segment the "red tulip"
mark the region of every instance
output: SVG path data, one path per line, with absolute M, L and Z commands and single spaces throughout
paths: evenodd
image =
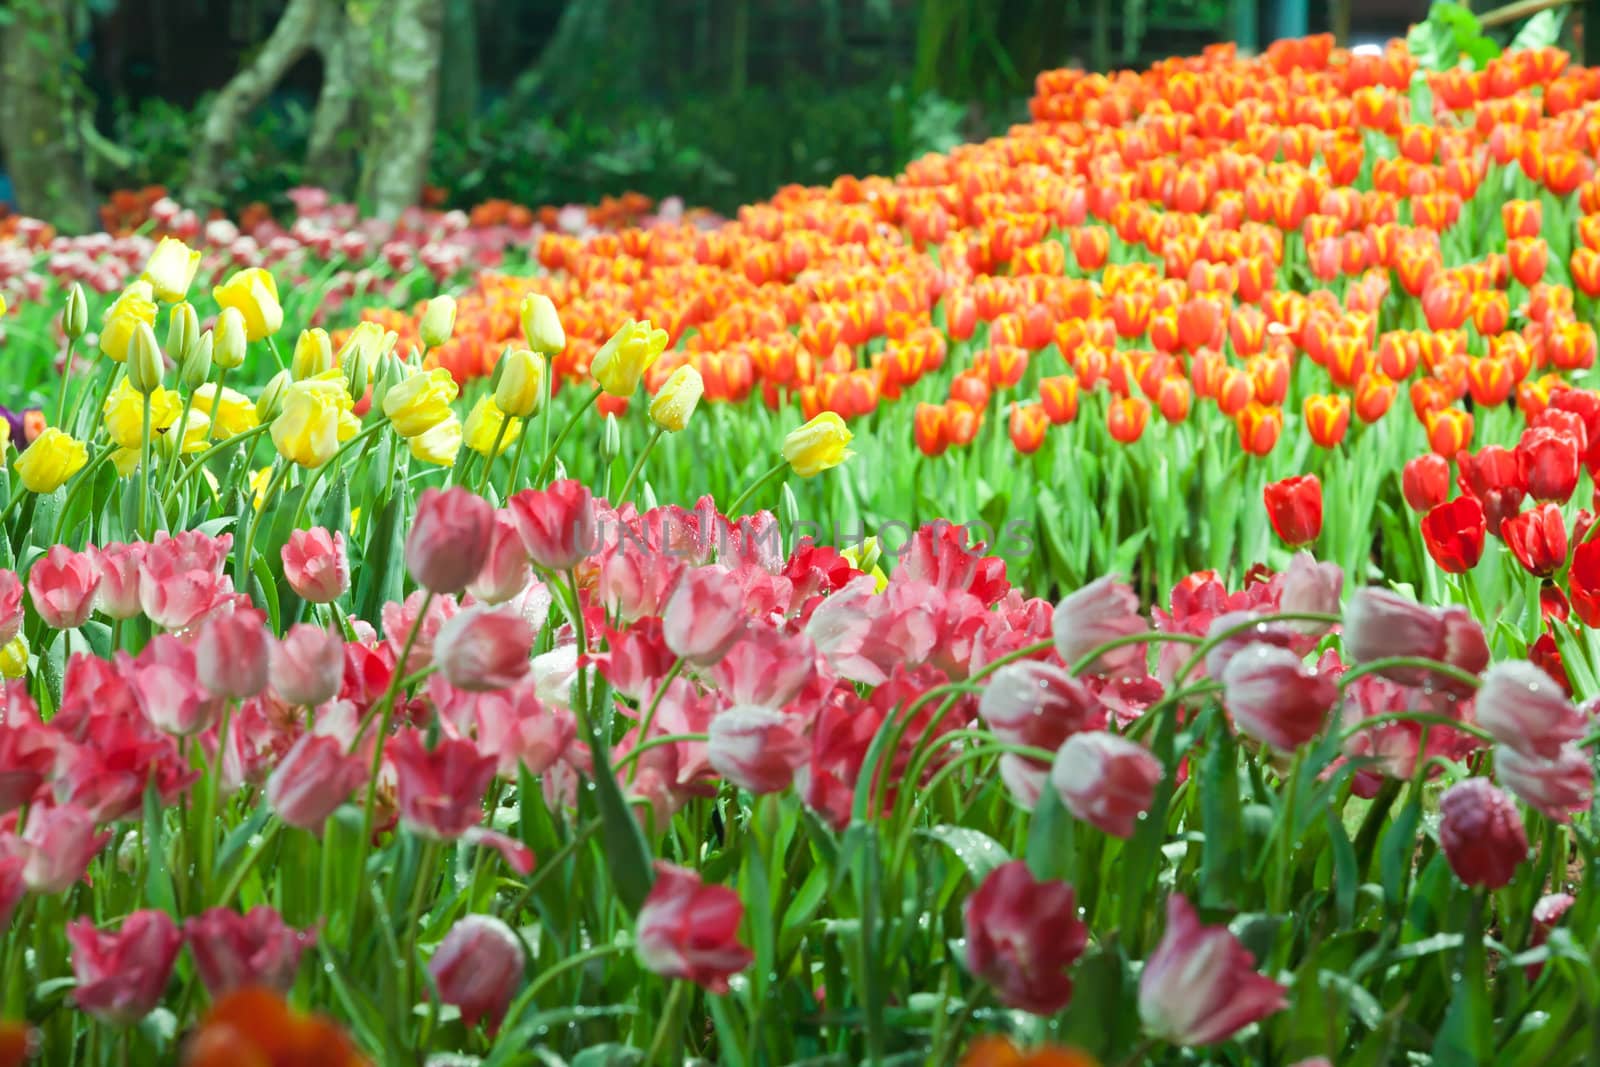
M 751 628 L 710 670 L 718 690 L 733 704 L 751 704 L 779 709 L 789 703 L 817 673 L 815 643 L 803 633 L 787 635 L 766 627 Z M 657 667 L 649 672 L 655 676 L 642 699 L 647 701 L 654 692 L 656 682 L 671 666 L 671 655 L 656 659 Z
M 1067 810 L 1077 818 L 1113 836 L 1131 838 L 1141 815 L 1149 809 L 1164 772 L 1160 762 L 1138 743 L 1105 731 L 1090 731 L 1071 735 L 1058 749 L 1051 771 L 1051 781 Z
M 1441 798 L 1438 834 L 1441 847 L 1453 871 L 1467 885 L 1498 889 L 1510 883 L 1518 866 L 1528 855 L 1528 845 L 1521 816 L 1511 798 L 1483 778 L 1467 778 L 1451 788 Z
M 1470 494 L 1482 504 L 1490 533 L 1499 536 L 1503 521 L 1518 511 L 1525 494 L 1525 486 L 1521 480 L 1520 465 L 1514 452 L 1500 446 L 1487 446 L 1475 454 L 1463 453 L 1457 456 L 1459 471 L 1458 483 L 1463 492 Z
M 728 977 L 745 969 L 754 956 L 736 939 L 744 908 L 736 892 L 726 887 L 703 884 L 699 873 L 659 861 L 655 862 L 655 882 L 640 911 L 637 922 L 636 951 L 645 968 L 665 977 L 686 979 L 718 994 L 728 991 Z
M 1426 513 L 1446 501 L 1450 490 L 1450 476 L 1449 461 L 1434 453 L 1430 452 L 1414 458 L 1405 464 L 1402 475 L 1402 485 L 1403 495 L 1409 507 L 1415 512 Z
M 83 878 L 89 864 L 111 835 L 109 831 L 95 833 L 95 817 L 88 811 L 74 804 L 52 807 L 36 806 L 29 812 L 26 827 L 20 837 L 9 835 L 0 840 L 0 851 L 23 858 L 23 880 L 28 889 L 39 894 L 64 893 Z
M 455 687 L 473 692 L 508 688 L 528 675 L 535 629 L 522 613 L 508 609 L 495 609 L 474 605 L 449 618 L 439 628 L 433 640 L 433 658 L 443 676 Z
M 1512 747 L 1501 745 L 1495 748 L 1494 763 L 1496 776 L 1505 787 L 1531 807 L 1556 823 L 1570 824 L 1572 814 L 1591 810 L 1593 796 L 1594 773 L 1588 754 L 1573 744 L 1562 747 L 1552 759 L 1527 755 Z
M 337 633 L 309 623 L 293 625 L 281 640 L 272 643 L 270 655 L 270 685 L 281 699 L 290 704 L 314 707 L 334 698 L 340 690 L 344 669 L 344 642 Z
M 74 629 L 87 622 L 94 608 L 95 596 L 101 581 L 100 571 L 92 554 L 76 552 L 64 545 L 57 544 L 32 565 L 28 578 L 28 590 L 35 610 L 47 625 L 54 629 Z
M 757 795 L 785 790 L 792 783 L 795 772 L 809 758 L 811 746 L 804 736 L 804 722 L 800 717 L 765 707 L 753 705 L 735 705 L 716 714 L 709 726 L 706 754 L 712 768 L 718 775 L 737 786 Z
M 500 919 L 488 915 L 468 914 L 453 925 L 430 959 L 428 969 L 442 1002 L 460 1008 L 463 1024 L 471 1028 L 482 1018 L 489 1018 L 491 1029 L 498 1027 L 523 979 L 526 966 L 526 954 L 514 931 Z
M 1573 437 L 1546 426 L 1526 429 L 1515 449 L 1520 479 L 1535 500 L 1564 504 L 1570 499 L 1577 486 L 1580 470 L 1580 446 Z
M 1314 542 L 1320 534 L 1322 523 L 1322 491 L 1320 481 L 1315 474 L 1293 477 L 1269 484 L 1264 489 L 1264 499 L 1269 519 L 1276 534 L 1292 548 Z
M 335 737 L 306 733 L 289 749 L 268 780 L 266 790 L 267 802 L 286 824 L 319 833 L 328 816 L 344 802 L 356 785 L 366 777 L 368 768 L 361 759 L 347 754 L 343 745 Z
M 482 821 L 484 792 L 497 771 L 496 757 L 481 755 L 473 742 L 457 738 L 442 739 L 434 749 L 427 748 L 421 732 L 407 729 L 392 739 L 386 751 L 395 766 L 397 802 L 402 826 L 424 837 L 448 840 L 459 838 Z
M 995 988 L 1001 1002 L 1009 1007 L 1047 1017 L 1061 1011 L 1070 1002 L 1074 983 L 1068 973 L 1087 945 L 1087 927 L 1078 917 L 1074 887 L 1062 881 L 1037 881 L 1023 861 L 1011 861 L 993 869 L 963 905 L 967 948 L 967 967 L 972 973 Z
M 257 986 L 233 992 L 220 999 L 186 1043 L 181 1067 L 351 1067 L 371 1067 L 339 1027 L 320 1017 L 304 1015 L 292 1011 L 280 995 Z
M 727 566 L 711 565 L 686 571 L 668 602 L 662 619 L 665 641 L 674 653 L 696 665 L 707 666 L 718 661 L 740 640 L 747 628 L 743 590 L 733 572 Z
M 1530 573 L 1540 577 L 1548 577 L 1565 562 L 1568 550 L 1568 538 L 1563 516 L 1556 504 L 1543 504 L 1538 507 L 1505 520 L 1501 528 L 1501 536 L 1523 567 Z
M 1560 923 L 1565 914 L 1577 901 L 1567 893 L 1552 893 L 1544 896 L 1536 903 L 1531 913 L 1532 925 L 1529 937 L 1529 949 L 1546 944 L 1550 931 Z M 1533 964 L 1528 966 L 1525 973 L 1529 982 L 1536 981 L 1543 968 L 1543 964 Z
M 432 488 L 425 490 L 418 499 L 416 513 L 404 548 L 407 570 L 420 586 L 434 593 L 457 594 L 478 576 L 488 556 L 494 519 L 493 510 L 485 499 L 458 486 L 443 490 Z
M 318 527 L 307 530 L 296 530 L 291 533 L 281 552 L 285 579 L 297 595 L 309 603 L 333 603 L 350 588 L 350 573 L 344 533 Z
M 199 978 L 214 1001 L 235 990 L 260 985 L 286 994 L 294 982 L 301 955 L 315 941 L 315 933 L 291 928 L 274 908 L 260 904 L 243 916 L 229 908 L 214 908 L 185 921 L 183 929 Z
M 512 496 L 506 505 L 529 556 L 535 565 L 556 571 L 571 570 L 596 548 L 597 530 L 594 502 L 588 489 L 582 483 L 569 479 L 553 483 L 544 490 L 525 490 Z
M 1481 560 L 1485 544 L 1487 525 L 1482 506 L 1473 496 L 1464 495 L 1452 501 L 1437 505 L 1422 518 L 1420 525 L 1426 549 L 1436 564 L 1448 573 L 1467 573 Z
M 1180 1046 L 1208 1045 L 1227 1039 L 1241 1029 L 1286 1007 L 1286 988 L 1256 972 L 1251 955 L 1225 926 L 1203 926 L 1187 899 L 1174 893 L 1168 900 L 1167 927 L 1161 942 L 1144 965 L 1139 982 L 1139 1013 L 1146 1029 L 1154 1037 Z
M 201 625 L 196 643 L 194 660 L 199 681 L 210 693 L 219 698 L 244 699 L 259 694 L 267 685 L 272 641 L 264 613 L 252 608 L 240 608 L 228 614 L 210 617 Z
M 1332 679 L 1308 666 L 1301 657 L 1286 649 L 1257 641 L 1231 656 L 1222 672 L 1223 704 L 1240 732 L 1284 752 L 1291 752 L 1315 738 L 1321 731 L 1340 692 Z
M 103 1022 L 125 1026 L 139 1021 L 159 1004 L 182 943 L 182 936 L 173 920 L 161 911 L 141 910 L 126 916 L 118 933 L 98 932 L 91 920 L 77 919 L 67 927 L 67 938 L 71 946 L 71 963 L 77 982 L 72 995 L 79 1007 Z
M 1553 760 L 1567 743 L 1577 740 L 1584 733 L 1585 719 L 1560 688 L 1545 672 L 1527 661 L 1507 660 L 1497 664 L 1485 673 L 1475 701 L 1477 722 L 1501 743 L 1525 755 Z
M 1571 564 L 1568 573 L 1568 592 L 1572 608 L 1584 625 L 1593 628 L 1600 628 L 1600 540 L 1590 539 L 1581 542 L 1572 553 Z

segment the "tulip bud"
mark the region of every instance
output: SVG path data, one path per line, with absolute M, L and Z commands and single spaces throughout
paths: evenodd
M 533 351 L 545 355 L 553 355 L 562 351 L 567 343 L 557 310 L 548 296 L 534 292 L 525 297 L 521 306 L 520 315 L 524 337 Z
M 619 455 L 621 447 L 620 436 L 620 428 L 615 415 L 608 413 L 605 418 L 601 446 L 601 457 L 604 462 L 609 463 Z
M 87 330 L 88 318 L 87 299 L 81 284 L 74 283 L 68 293 L 62 317 L 62 328 L 65 335 L 74 341 L 82 337 Z
M 242 365 L 246 356 L 247 342 L 246 325 L 242 314 L 237 308 L 225 307 L 219 315 L 214 330 L 213 359 L 217 366 L 224 369 L 233 369 Z
M 481 1017 L 497 1025 L 505 1014 L 521 980 L 526 966 L 525 952 L 514 932 L 503 922 L 488 915 L 469 914 L 455 923 L 427 965 L 442 1002 L 459 1007 L 464 1025 L 472 1028 Z
M 452 335 L 456 314 L 456 301 L 448 295 L 439 295 L 429 300 L 419 325 L 419 333 L 424 347 L 429 349 L 437 347 L 448 341 Z
M 256 412 L 258 423 L 264 423 L 273 420 L 282 411 L 284 394 L 291 380 L 290 372 L 286 370 L 280 372 L 272 378 L 262 390 L 256 403 Z
M 193 391 L 205 384 L 209 377 L 213 360 L 213 333 L 206 330 L 188 350 L 178 369 L 180 380 L 186 389 Z
M 272 644 L 270 656 L 270 685 L 283 700 L 295 705 L 316 706 L 336 696 L 343 678 L 344 656 L 344 643 L 338 634 L 309 623 L 302 623 L 292 626 L 282 640 Z
M 526 349 L 515 349 L 505 353 L 497 363 L 493 385 L 496 406 L 509 417 L 528 418 L 540 410 L 545 399 L 546 387 L 546 362 L 544 357 Z
M 371 407 L 375 410 L 383 410 L 384 402 L 389 390 L 406 376 L 404 364 L 391 352 L 386 352 L 380 359 L 377 373 L 372 385 Z
M 140 393 L 148 395 L 161 387 L 165 369 L 163 357 L 150 324 L 140 321 L 135 324 L 126 365 L 126 370 L 129 384 Z
M 660 429 L 667 432 L 675 432 L 683 430 L 692 416 L 703 394 L 704 388 L 703 378 L 698 370 L 692 366 L 686 365 L 676 369 L 663 384 L 650 404 L 649 415 L 653 423 Z
M 1519 865 L 1528 856 L 1528 845 L 1521 815 L 1512 799 L 1484 778 L 1468 778 L 1446 791 L 1439 803 L 1441 815 L 1438 831 L 1440 845 L 1452 870 L 1467 885 L 1498 889 L 1510 883 Z
M 253 609 L 238 609 L 230 614 L 214 616 L 202 624 L 196 644 L 195 664 L 199 681 L 214 696 L 241 700 L 258 695 L 267 684 L 272 641 L 261 612 Z
M 185 301 L 173 305 L 169 311 L 168 328 L 165 350 L 179 367 L 182 367 L 191 349 L 197 344 L 200 335 L 198 317 L 192 305 Z
M 334 362 L 330 338 L 326 331 L 320 327 L 302 331 L 297 340 L 291 361 L 291 373 L 296 381 L 310 378 L 332 369 Z

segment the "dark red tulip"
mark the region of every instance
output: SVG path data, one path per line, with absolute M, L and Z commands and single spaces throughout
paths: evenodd
M 1429 452 L 1414 458 L 1405 464 L 1402 475 L 1402 488 L 1404 497 L 1409 507 L 1420 514 L 1424 514 L 1446 501 L 1450 491 L 1450 469 L 1449 462 L 1435 453 Z
M 1515 453 L 1500 446 L 1487 446 L 1475 454 L 1462 453 L 1457 456 L 1459 468 L 1458 483 L 1462 491 L 1476 498 L 1483 507 L 1490 533 L 1499 536 L 1502 522 L 1518 511 L 1526 492 Z
M 1425 546 L 1432 559 L 1446 572 L 1460 574 L 1471 570 L 1481 558 L 1485 544 L 1487 524 L 1483 507 L 1474 496 L 1465 495 L 1436 506 L 1423 517 L 1420 524 Z
M 1578 443 L 1569 435 L 1549 427 L 1538 427 L 1525 431 L 1515 450 L 1521 478 L 1529 494 L 1537 500 L 1564 503 L 1569 500 L 1576 488 L 1580 471 Z
M 1266 485 L 1263 495 L 1268 516 L 1275 532 L 1289 547 L 1298 547 L 1315 541 L 1322 530 L 1322 489 L 1317 475 L 1301 475 Z
M 1086 947 L 1087 928 L 1077 915 L 1075 890 L 1065 882 L 1036 880 L 1023 861 L 1012 861 L 994 869 L 965 903 L 967 965 L 973 973 L 995 987 L 1001 1001 L 1011 1007 L 1039 1015 L 1052 1015 L 1064 1008 L 1072 997 L 1073 983 L 1068 972 Z
M 1567 561 L 1568 539 L 1564 519 L 1557 505 L 1548 503 L 1531 510 L 1506 519 L 1501 528 L 1501 534 L 1507 545 L 1525 569 L 1538 577 L 1548 577 Z
M 1438 830 L 1440 844 L 1453 871 L 1467 885 L 1497 889 L 1509 884 L 1518 866 L 1528 855 L 1528 845 L 1521 816 L 1512 798 L 1483 778 L 1468 778 L 1449 789 L 1440 800 L 1441 819 Z
M 1600 540 L 1588 540 L 1579 544 L 1572 554 L 1572 559 L 1568 574 L 1568 597 L 1573 611 L 1584 624 L 1592 628 L 1600 628 Z

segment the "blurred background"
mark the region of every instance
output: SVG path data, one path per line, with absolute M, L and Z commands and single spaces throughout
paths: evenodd
M 418 201 L 465 208 L 496 198 L 530 206 L 596 201 L 628 190 L 728 212 L 789 182 L 824 183 L 843 173 L 893 173 L 918 154 L 986 136 L 1026 117 L 1025 101 L 1038 71 L 1069 65 L 1093 69 L 1137 68 L 1226 39 L 1250 51 L 1277 37 L 1332 31 L 1348 44 L 1377 44 L 1429 15 L 1426 0 L 679 0 L 0 0 L 0 202 L 76 232 L 105 222 L 97 207 L 111 191 L 158 185 L 200 210 L 284 212 L 290 188 L 318 186 L 385 216 Z

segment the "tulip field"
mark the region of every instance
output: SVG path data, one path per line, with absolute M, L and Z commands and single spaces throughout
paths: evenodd
M 115 199 L 99 235 L 68 237 L 31 218 L 0 219 L 0 450 L 0 1064 L 842 1067 L 1572 1065 L 1600 1063 L 1600 836 L 1591 809 L 1600 719 L 1600 386 L 1594 379 L 1600 276 L 1600 74 L 1550 46 L 1439 68 L 1397 41 L 1370 55 L 1312 36 L 1242 57 L 1230 45 L 1108 76 L 1061 69 L 1038 77 L 1029 123 L 884 175 L 785 189 L 728 217 L 635 199 L 544 212 L 502 203 L 378 222 L 303 188 L 291 219 L 201 217 L 156 190 Z

